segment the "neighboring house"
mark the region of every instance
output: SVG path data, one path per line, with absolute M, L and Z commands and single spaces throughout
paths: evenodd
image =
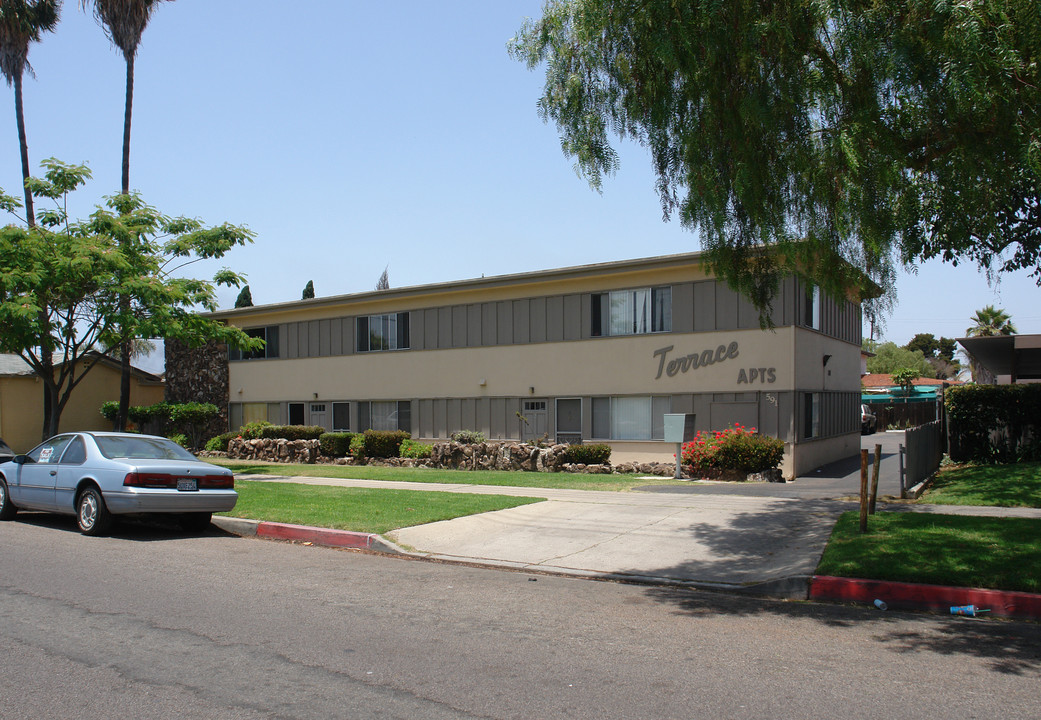
M 963 384 L 959 381 L 945 380 L 930 378 L 918 378 L 913 381 L 911 393 L 907 393 L 903 387 L 893 381 L 891 374 L 879 373 L 865 375 L 861 378 L 862 402 L 867 403 L 893 403 L 934 402 L 942 396 L 943 388 Z
M 1041 334 L 1024 334 L 1022 335 L 1002 335 L 959 338 L 957 341 L 971 358 L 975 359 L 987 374 L 994 378 L 994 384 L 1041 383 Z
M 43 430 L 43 384 L 27 364 L 18 355 L 0 354 L 0 437 L 17 452 L 24 453 L 41 442 Z M 62 413 L 59 430 L 112 430 L 112 424 L 101 416 L 99 410 L 104 401 L 119 400 L 120 374 L 119 362 L 104 356 L 89 372 L 73 391 Z M 131 381 L 131 405 L 150 405 L 163 400 L 164 388 L 162 378 L 133 367 Z
M 334 431 L 405 430 L 421 441 L 445 439 L 458 430 L 479 430 L 490 439 L 610 443 L 613 461 L 648 458 L 672 462 L 675 446 L 664 443 L 665 413 L 694 413 L 698 430 L 718 430 L 739 423 L 786 441 L 784 472 L 788 478 L 860 451 L 861 308 L 858 302 L 834 301 L 791 277 L 782 282 L 772 317 L 775 329 L 764 331 L 751 304 L 709 273 L 699 252 L 234 309 L 209 314 L 268 341 L 265 350 L 229 353 L 230 427 L 254 420 L 323 426 Z

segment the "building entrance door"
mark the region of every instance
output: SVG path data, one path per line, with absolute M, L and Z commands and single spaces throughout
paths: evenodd
M 521 438 L 523 442 L 531 442 L 541 438 L 547 434 L 547 402 L 543 400 L 524 400 L 522 417 L 523 417 Z
M 574 444 L 581 443 L 582 439 L 581 399 L 577 398 L 556 399 L 556 419 L 555 434 L 557 443 Z
M 310 403 L 309 424 L 313 426 L 321 426 L 327 428 L 329 427 L 327 420 L 327 403 Z

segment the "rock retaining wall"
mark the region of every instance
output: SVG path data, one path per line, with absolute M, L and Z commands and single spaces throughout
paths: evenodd
M 316 462 L 319 456 L 319 440 L 254 439 L 248 440 L 240 438 L 234 438 L 229 441 L 227 457 L 232 459 L 255 460 L 274 462 L 312 464 Z

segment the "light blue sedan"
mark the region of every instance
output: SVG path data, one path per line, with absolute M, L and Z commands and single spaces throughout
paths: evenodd
M 30 451 L 0 465 L 0 520 L 11 520 L 19 509 L 75 515 L 80 531 L 87 535 L 107 534 L 116 515 L 164 514 L 175 516 L 185 529 L 199 531 L 209 525 L 212 513 L 232 510 L 237 500 L 232 471 L 201 461 L 175 443 L 165 438 L 138 434 L 103 432 L 60 433 Z

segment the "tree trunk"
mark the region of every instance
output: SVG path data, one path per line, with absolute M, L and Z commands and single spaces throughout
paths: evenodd
M 30 176 L 27 140 L 24 118 L 22 84 L 22 77 L 19 73 L 14 79 L 15 100 L 17 121 L 17 128 L 19 139 L 22 174 L 27 226 L 31 228 L 35 226 L 34 208 L 32 195 L 25 183 Z
M 126 56 L 126 87 L 122 158 L 121 194 L 129 194 L 129 168 L 130 146 L 134 77 L 134 55 Z M 126 332 L 120 345 L 121 369 L 119 407 L 116 426 L 118 431 L 122 432 L 126 430 L 130 397 L 131 375 L 130 368 L 131 338 L 125 336 Z M 127 310 L 128 302 L 126 298 L 121 298 L 120 305 Z

